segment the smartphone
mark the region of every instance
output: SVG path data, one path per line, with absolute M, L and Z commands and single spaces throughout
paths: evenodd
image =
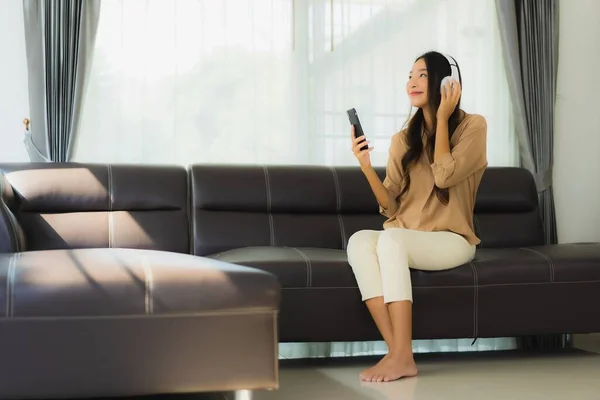
M 351 125 L 354 126 L 355 133 L 355 137 L 357 138 L 361 136 L 364 136 L 364 132 L 362 128 L 361 124 L 356 111 L 353 107 L 352 109 L 347 110 L 348 117 Z M 364 145 L 360 150 L 364 150 L 368 149 L 368 145 Z

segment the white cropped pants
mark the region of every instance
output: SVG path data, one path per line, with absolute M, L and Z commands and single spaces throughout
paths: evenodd
M 351 236 L 347 247 L 348 261 L 354 272 L 362 297 L 363 301 L 376 297 L 383 296 L 385 303 L 408 300 L 412 302 L 412 288 L 409 268 L 431 271 L 445 270 L 453 268 L 472 261 L 474 257 L 476 248 L 460 235 L 450 232 L 426 232 L 396 228 L 392 228 L 381 231 L 367 230 L 358 231 Z

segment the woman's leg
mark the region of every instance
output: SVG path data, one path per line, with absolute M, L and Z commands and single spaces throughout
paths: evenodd
M 409 267 L 424 270 L 441 270 L 453 268 L 471 261 L 476 249 L 460 236 L 449 232 L 425 232 L 400 229 L 389 229 L 380 235 L 377 247 L 378 258 L 381 272 L 384 301 L 387 305 L 392 325 L 392 331 L 391 348 L 385 362 L 378 366 L 372 373 L 371 381 L 390 381 L 405 377 L 417 375 L 417 371 L 412 352 L 412 290 Z
M 377 252 L 377 245 L 379 237 L 382 231 L 364 230 L 355 233 L 349 240 L 347 251 L 348 253 L 348 261 L 352 268 L 364 301 L 376 325 L 389 349 L 393 348 L 392 339 L 392 324 L 386 303 L 384 303 L 380 269 Z M 361 372 L 361 378 L 366 381 L 370 376 L 371 368 Z

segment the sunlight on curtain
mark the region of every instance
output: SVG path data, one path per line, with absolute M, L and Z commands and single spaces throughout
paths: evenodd
M 179 0 L 175 1 L 147 0 L 103 0 L 96 47 L 75 160 L 81 162 L 158 163 L 240 163 L 357 165 L 350 148 L 347 108 L 356 107 L 368 137 L 374 142 L 373 164 L 385 165 L 391 136 L 403 127 L 411 111 L 404 87 L 415 57 L 431 49 L 449 53 L 457 59 L 463 75 L 463 107 L 467 112 L 484 114 L 488 122 L 488 159 L 491 166 L 518 164 L 517 144 L 511 121 L 509 99 L 493 0 Z M 281 344 L 281 357 L 291 358 L 312 356 L 380 354 L 386 351 L 383 342 L 361 343 Z M 507 349 L 515 346 L 514 338 L 479 340 L 471 347 L 471 340 L 414 341 L 415 352 Z
M 200 162 L 239 163 L 356 165 L 349 148 L 349 126 L 345 111 L 353 106 L 357 109 L 366 132 L 375 145 L 373 164 L 385 165 L 390 137 L 403 126 L 411 111 L 404 87 L 415 56 L 432 49 L 450 53 L 458 60 L 464 79 L 463 108 L 468 112 L 484 114 L 488 122 L 488 153 L 490 165 L 517 165 L 516 143 L 510 117 L 510 102 L 504 73 L 493 1 L 476 0 L 318 0 L 219 0 L 137 1 L 103 0 L 95 54 L 76 154 L 77 161 L 189 164 Z

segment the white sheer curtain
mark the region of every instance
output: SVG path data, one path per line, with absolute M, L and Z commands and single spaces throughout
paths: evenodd
M 373 163 L 385 165 L 390 137 L 402 127 L 411 112 L 404 85 L 415 57 L 431 49 L 449 53 L 458 60 L 463 76 L 463 109 L 486 116 L 488 123 L 488 157 L 490 165 L 517 165 L 517 146 L 510 115 L 510 101 L 503 63 L 493 0 L 259 0 L 104 0 L 75 161 L 86 162 L 165 163 L 185 164 L 203 162 L 234 163 L 355 165 L 349 146 L 349 126 L 345 111 L 355 106 L 370 139 L 374 142 Z M 377 343 L 285 344 L 281 346 L 282 357 L 372 354 L 385 352 L 385 344 Z M 471 340 L 415 342 L 415 352 L 506 349 L 514 346 L 513 339 L 486 339 L 471 346 Z
M 77 161 L 189 164 L 199 162 L 293 164 L 356 164 L 349 150 L 347 108 L 355 107 L 375 148 L 373 163 L 385 165 L 390 136 L 402 127 L 411 111 L 404 89 L 408 73 L 416 56 L 430 49 L 451 53 L 458 61 L 464 78 L 463 108 L 469 112 L 482 113 L 489 122 L 489 165 L 513 165 L 517 163 L 516 142 L 510 119 L 510 102 L 501 56 L 494 4 L 491 0 L 139 0 L 103 0 L 95 55 L 76 154 Z

